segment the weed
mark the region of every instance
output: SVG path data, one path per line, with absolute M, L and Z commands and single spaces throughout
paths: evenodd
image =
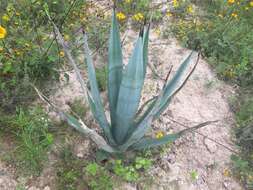
M 124 180 L 130 182 L 135 182 L 139 180 L 141 175 L 142 170 L 143 171 L 147 171 L 150 167 L 152 165 L 152 161 L 149 159 L 141 157 L 136 157 L 134 161 L 135 162 L 129 163 L 131 164 L 126 164 L 121 160 L 117 160 L 113 161 L 112 166 L 113 173 L 120 177 Z
M 107 78 L 108 70 L 106 66 L 105 66 L 101 68 L 96 68 L 96 77 L 98 85 L 99 90 L 101 91 L 105 91 L 107 88 Z
M 55 166 L 56 167 L 57 179 L 56 178 L 57 185 L 57 189 L 66 190 L 76 190 L 78 186 L 79 187 L 84 189 L 85 185 L 82 179 L 82 170 L 86 164 L 86 161 L 78 159 L 78 158 L 73 155 L 69 148 L 64 147 L 60 154 L 60 159 Z
M 89 187 L 93 190 L 109 190 L 113 189 L 113 183 L 108 171 L 106 171 L 103 167 L 98 165 L 98 164 L 94 162 L 95 163 L 91 163 L 86 166 L 85 169 L 87 180 Z
M 90 162 L 80 159 L 73 155 L 69 148 L 65 148 L 61 151 L 60 158 L 60 159 L 56 165 L 57 175 L 57 188 L 63 190 L 80 190 L 84 189 L 101 190 L 111 190 L 113 185 L 112 182 L 110 173 L 103 167 L 94 162 Z
M 8 153 L 10 159 L 12 159 L 8 161 L 14 160 L 11 162 L 15 164 L 23 174 L 39 174 L 48 155 L 46 154 L 53 142 L 53 135 L 49 131 L 50 126 L 50 122 L 46 115 L 41 108 L 37 107 L 26 111 L 21 108 L 17 110 L 17 114 L 14 116 L 8 116 L 4 118 L 5 120 L 1 119 L 0 123 L 5 124 L 9 127 L 5 129 L 5 133 L 10 133 L 15 136 L 15 141 L 16 147 L 13 151 Z
M 198 177 L 198 172 L 195 170 L 194 170 L 190 172 L 191 179 L 192 181 L 196 181 L 197 180 L 199 176 Z
M 74 112 L 79 114 L 81 117 L 82 118 L 84 118 L 86 116 L 88 109 L 87 105 L 83 103 L 84 102 L 80 99 L 75 99 L 74 102 L 69 104 L 70 107 L 73 112 L 74 110 Z

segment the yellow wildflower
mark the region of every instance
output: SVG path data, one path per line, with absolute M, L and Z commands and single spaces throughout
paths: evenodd
M 193 9 L 192 5 L 189 5 L 187 8 L 187 12 L 191 14 L 194 12 Z
M 66 34 L 65 33 L 64 38 L 65 41 L 69 41 L 70 37 L 70 36 Z
M 159 139 L 163 137 L 164 136 L 164 132 L 160 131 L 156 133 L 156 138 Z
M 2 52 L 4 50 L 1 46 L 0 48 L 0 52 Z
M 60 57 L 64 57 L 65 55 L 64 51 L 60 51 L 59 54 Z
M 124 13 L 120 12 L 116 14 L 117 19 L 120 20 L 125 20 L 126 19 L 126 15 Z
M 125 0 L 126 3 L 131 3 L 133 1 L 131 0 Z
M 7 33 L 6 29 L 0 25 L 0 39 L 6 38 L 5 37 Z
M 18 12 L 14 13 L 17 15 L 15 16 L 20 16 L 20 13 Z
M 133 18 L 134 20 L 139 21 L 143 20 L 144 18 L 143 14 L 142 13 L 138 13 L 134 15 Z
M 249 4 L 252 8 L 253 6 L 253 2 L 252 0 Z
M 16 55 L 20 56 L 21 54 L 21 52 L 17 50 L 16 53 Z
M 227 0 L 228 4 L 232 4 L 235 3 L 235 0 L 228 0 L 228 2 Z
M 229 170 L 228 169 L 224 169 L 223 174 L 225 177 L 229 177 L 231 175 Z
M 5 13 L 2 17 L 2 21 L 3 20 L 7 22 L 10 21 L 10 17 L 6 14 Z
M 246 12 L 248 9 L 249 11 L 249 7 L 245 7 Z
M 173 7 L 177 8 L 178 6 L 179 8 L 179 4 L 178 0 L 173 0 Z
M 169 11 L 166 13 L 166 16 L 170 17 L 174 15 Z
M 236 18 L 238 18 L 238 14 L 234 12 L 234 13 L 231 14 L 231 17 Z

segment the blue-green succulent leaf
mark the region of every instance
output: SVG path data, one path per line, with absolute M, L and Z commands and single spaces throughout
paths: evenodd
M 109 124 L 106 117 L 103 106 L 101 98 L 99 92 L 96 76 L 95 69 L 92 62 L 92 59 L 90 50 L 88 46 L 87 37 L 88 36 L 84 35 L 84 49 L 86 56 L 86 61 L 88 73 L 89 82 L 91 91 L 91 96 L 89 92 L 87 92 L 88 96 L 88 98 L 93 114 L 100 127 L 102 128 L 104 133 L 111 143 L 113 142 L 110 125 Z
M 132 145 L 138 142 L 146 133 L 150 127 L 154 117 L 154 112 L 155 108 L 153 108 L 152 111 L 149 112 L 143 120 L 142 119 L 138 125 L 137 124 L 133 132 L 127 137 L 126 142 L 120 146 L 119 145 L 119 149 L 122 151 L 125 151 Z
M 134 118 L 138 108 L 142 89 L 144 81 L 143 60 L 143 40 L 141 35 L 136 43 L 132 56 L 130 59 L 122 78 L 118 99 L 116 115 L 116 126 L 113 130 L 113 134 L 115 139 L 119 144 L 123 143 L 128 132 L 130 128 L 133 124 Z
M 138 143 L 134 144 L 130 149 L 137 150 L 145 149 L 166 144 L 171 143 L 178 139 L 181 136 L 178 134 L 170 134 L 168 135 L 167 135 L 163 137 L 158 139 L 150 138 L 145 138 L 141 139 Z
M 192 60 L 192 59 L 196 54 L 193 52 L 191 52 L 182 63 L 176 73 L 173 77 L 165 87 L 162 92 L 162 97 L 159 104 L 159 108 L 156 114 L 156 117 L 158 117 L 167 107 L 170 102 L 171 98 L 171 97 L 176 90 L 178 88 L 179 88 L 182 83 L 182 79 L 185 72 L 189 67 L 190 65 L 194 63 Z
M 145 78 L 146 72 L 146 71 L 148 63 L 148 51 L 149 37 L 150 25 L 148 25 L 146 29 L 145 27 L 143 41 L 143 61 L 144 65 L 143 63 L 144 76 Z
M 130 149 L 137 150 L 148 148 L 151 148 L 157 146 L 163 145 L 168 143 L 172 143 L 173 142 L 182 136 L 190 132 L 193 132 L 212 123 L 216 123 L 218 121 L 206 121 L 208 122 L 201 123 L 193 127 L 188 128 L 183 130 L 179 132 L 178 133 L 165 135 L 164 137 L 158 139 L 154 139 L 149 137 L 145 137 L 143 138 L 138 142 L 134 144 L 130 147 Z
M 116 122 L 115 117 L 116 119 L 116 113 L 118 98 L 119 91 L 122 78 L 123 63 L 122 58 L 122 53 L 120 37 L 119 29 L 117 21 L 115 14 L 115 10 L 113 13 L 111 30 L 110 34 L 108 56 L 109 56 L 108 65 L 108 95 L 110 112 L 111 120 L 111 124 L 114 128 Z

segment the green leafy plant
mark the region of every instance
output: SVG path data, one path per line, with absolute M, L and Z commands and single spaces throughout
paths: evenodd
M 74 154 L 70 151 L 69 147 L 63 147 L 63 149 L 61 150 L 59 159 L 55 165 L 57 177 L 56 175 L 56 183 L 57 189 L 67 190 L 86 189 L 86 183 L 83 179 L 83 169 L 87 163 L 87 162 L 88 161 L 79 159 L 73 155 Z M 81 188 L 76 188 L 79 187 Z
M 55 106 L 49 102 L 49 100 L 36 89 L 40 97 L 54 107 L 57 112 L 73 127 L 83 133 L 88 135 L 97 145 L 101 149 L 110 153 L 121 153 L 132 150 L 137 150 L 154 147 L 174 141 L 187 132 L 195 130 L 211 123 L 212 122 L 206 122 L 185 130 L 178 132 L 180 133 L 166 135 L 160 138 L 154 138 L 145 136 L 146 132 L 150 129 L 152 123 L 167 107 L 171 100 L 179 91 L 184 85 L 194 70 L 198 61 L 194 64 L 193 58 L 196 53 L 193 52 L 185 59 L 171 80 L 165 83 L 164 87 L 158 96 L 155 97 L 143 104 L 142 108 L 138 109 L 148 63 L 148 56 L 149 26 L 143 28 L 140 33 L 132 55 L 126 68 L 123 68 L 119 29 L 115 13 L 113 12 L 111 32 L 109 42 L 108 81 L 108 96 L 111 122 L 109 123 L 106 117 L 99 91 L 94 67 L 92 61 L 91 53 L 87 41 L 87 35 L 84 33 L 84 49 L 86 56 L 86 60 L 90 89 L 87 88 L 78 68 L 57 26 L 53 23 L 59 44 L 61 44 L 69 60 L 69 63 L 73 66 L 82 89 L 89 102 L 93 114 L 96 120 L 103 131 L 104 137 L 100 136 L 97 132 L 87 127 L 83 121 L 79 119 L 61 111 Z M 183 75 L 187 72 L 187 68 L 193 65 L 193 69 L 184 78 Z M 46 9 L 49 19 L 52 21 L 47 9 Z
M 232 154 L 231 159 L 233 163 L 233 170 L 236 176 L 237 175 L 239 177 L 243 184 L 246 188 L 247 189 L 252 189 L 253 187 L 253 172 L 252 167 L 250 162 L 242 157 L 237 155 L 233 155 Z M 252 161 L 253 156 L 252 154 L 251 159 Z
M 113 185 L 112 180 L 109 174 L 104 168 L 100 166 L 96 163 L 89 163 L 85 168 L 86 175 L 88 184 L 91 189 L 96 190 L 109 190 L 113 189 Z
M 117 176 L 121 177 L 125 180 L 131 182 L 131 181 L 135 181 L 139 178 L 139 174 L 133 166 L 124 166 L 122 162 L 122 160 L 116 160 L 113 164 L 113 171 Z
M 197 171 L 195 170 L 194 170 L 190 172 L 191 179 L 192 181 L 196 181 L 197 180 L 199 176 Z
M 134 182 L 139 180 L 141 176 L 141 172 L 144 171 L 148 170 L 151 166 L 152 165 L 152 161 L 149 159 L 141 157 L 136 157 L 134 161 L 126 164 L 121 160 L 116 160 L 112 161 L 112 167 L 113 173 L 120 177 L 124 180 L 130 182 Z

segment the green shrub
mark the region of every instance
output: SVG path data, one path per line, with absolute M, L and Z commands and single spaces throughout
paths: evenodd
M 64 35 L 65 39 L 73 49 L 73 53 L 77 54 L 80 44 L 74 43 L 71 34 L 76 33 L 77 28 L 84 26 L 91 36 L 90 40 L 93 48 L 103 55 L 104 49 L 105 34 L 109 26 L 109 23 L 104 11 L 96 5 L 83 1 L 56 0 L 36 1 L 23 0 L 21 1 L 11 0 L 9 1 L 1 1 L 0 10 L 0 25 L 6 29 L 7 33 L 6 37 L 0 40 L 0 105 L 9 110 L 10 106 L 15 109 L 16 105 L 20 106 L 23 103 L 28 103 L 34 97 L 31 88 L 28 84 L 33 83 L 37 85 L 43 85 L 50 80 L 58 81 L 60 74 L 59 70 L 62 70 L 64 64 L 64 53 L 53 38 L 53 31 L 51 23 L 48 21 L 43 6 L 46 2 L 55 22 L 59 27 Z M 96 9 L 96 14 L 91 13 Z M 98 21 L 94 24 L 94 20 Z
M 193 13 L 189 16 L 188 12 L 183 12 L 183 14 L 176 15 L 173 19 L 177 20 L 172 25 L 172 30 L 178 39 L 180 39 L 185 46 L 194 49 L 200 49 L 202 53 L 209 61 L 213 65 L 217 68 L 217 70 L 221 77 L 228 80 L 232 80 L 237 83 L 244 86 L 252 84 L 253 78 L 252 74 L 253 70 L 253 37 L 251 34 L 253 27 L 252 23 L 253 15 L 251 14 L 253 7 L 250 6 L 249 2 L 245 1 L 238 4 L 238 0 L 231 4 L 226 1 L 207 1 L 196 4 L 198 7 L 195 14 Z

